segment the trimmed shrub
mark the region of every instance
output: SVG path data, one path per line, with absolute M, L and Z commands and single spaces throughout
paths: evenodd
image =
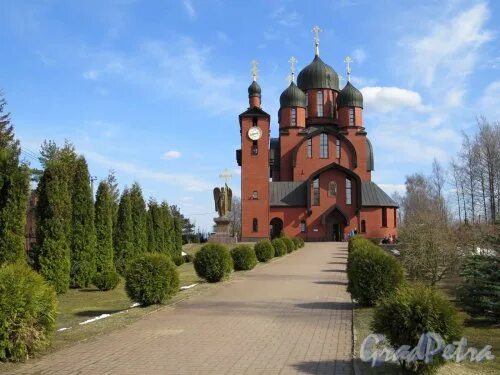
M 396 288 L 400 286 L 404 279 L 403 269 L 399 262 L 392 256 L 383 251 L 381 248 L 368 241 L 362 241 L 351 250 L 348 257 L 347 267 L 348 283 L 348 290 L 351 294 L 361 305 L 372 306 L 383 296 L 393 292 Z
M 297 249 L 301 248 L 301 242 L 299 237 L 294 237 L 292 238 L 291 238 L 295 246 L 295 250 L 299 250 Z
M 290 253 L 297 249 L 294 243 L 291 238 L 287 237 L 282 237 L 281 239 L 284 243 L 286 247 L 287 253 Z
M 276 238 L 271 241 L 271 242 L 275 252 L 275 257 L 280 257 L 286 254 L 287 252 L 287 247 L 285 243 L 282 238 Z
M 166 255 L 153 253 L 141 255 L 131 261 L 126 271 L 126 278 L 125 289 L 129 297 L 132 301 L 139 302 L 143 305 L 148 305 L 160 303 L 176 294 L 179 289 L 179 279 L 178 272 L 175 265 Z
M 233 264 L 231 256 L 227 247 L 223 245 L 214 243 L 210 243 L 203 246 L 196 254 L 194 258 L 194 267 L 198 276 L 210 282 L 218 282 L 227 278 L 231 272 L 233 267 Z
M 185 261 L 183 256 L 181 255 L 177 256 L 172 256 L 172 260 L 176 266 L 181 266 Z
M 235 271 L 244 270 L 250 270 L 254 268 L 258 262 L 254 249 L 248 245 L 239 245 L 234 248 L 230 251 L 233 261 Z
M 273 258 L 275 256 L 275 252 L 274 248 L 272 244 L 269 240 L 261 240 L 255 244 L 254 249 L 256 256 L 260 263 L 261 262 L 266 262 Z
M 120 281 L 119 275 L 113 268 L 109 268 L 98 273 L 94 276 L 93 283 L 99 290 L 104 291 L 112 290 L 117 286 Z
M 298 248 L 303 248 L 305 245 L 304 239 L 303 239 L 300 237 L 294 237 L 296 238 L 299 245 Z
M 380 300 L 376 308 L 371 326 L 374 332 L 385 335 L 391 346 L 396 349 L 403 345 L 408 345 L 412 348 L 416 346 L 421 335 L 430 332 L 439 334 L 445 342 L 450 343 L 459 339 L 462 328 L 458 313 L 446 297 L 432 288 L 419 284 L 410 284 L 398 288 L 395 292 Z M 441 356 L 435 356 L 432 365 L 427 365 L 421 360 L 411 364 L 402 361 L 401 366 L 410 373 L 433 373 L 440 364 Z
M 195 257 L 191 254 L 187 254 L 182 257 L 184 257 L 184 261 L 185 263 L 189 263 L 193 262 L 194 258 Z
M 41 276 L 25 264 L 19 263 L 15 264 L 7 264 L 0 268 L 0 361 L 23 361 L 29 358 L 33 353 L 46 347 L 50 344 L 55 327 L 56 313 L 56 294 L 54 288 L 47 283 Z
M 500 268 L 500 260 L 497 256 L 477 255 L 471 255 L 466 258 L 461 267 L 460 272 L 462 280 L 458 288 L 458 298 L 462 307 L 472 316 L 482 316 L 494 319 L 496 322 L 500 321 L 500 274 L 498 271 Z
M 349 240 L 348 245 L 348 252 L 351 252 L 354 248 L 358 247 L 363 243 L 369 243 L 373 244 L 371 241 L 359 235 L 356 235 Z

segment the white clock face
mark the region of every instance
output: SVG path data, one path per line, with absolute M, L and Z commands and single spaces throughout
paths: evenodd
M 248 132 L 248 136 L 251 140 L 255 141 L 261 138 L 262 134 L 262 130 L 258 127 L 256 126 L 254 126 L 250 128 Z

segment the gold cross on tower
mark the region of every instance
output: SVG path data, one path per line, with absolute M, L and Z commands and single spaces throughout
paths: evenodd
M 254 59 L 254 60 L 251 61 L 251 65 L 252 65 L 251 71 L 253 79 L 253 81 L 257 81 L 258 73 L 258 61 Z
M 350 65 L 353 61 L 353 59 L 349 56 L 347 56 L 344 61 L 346 63 L 347 81 L 350 82 L 351 69 Z
M 314 36 L 315 48 L 315 55 L 319 56 L 319 43 L 320 39 L 319 38 L 319 34 L 322 30 L 317 26 L 314 26 L 312 30 L 312 32 L 316 35 Z
M 296 58 L 292 56 L 289 60 L 288 62 L 290 63 L 291 78 L 291 82 L 294 82 L 295 68 L 297 61 L 297 59 Z
M 232 175 L 228 169 L 226 167 L 219 176 L 219 178 L 224 179 L 226 184 L 231 180 L 232 176 Z

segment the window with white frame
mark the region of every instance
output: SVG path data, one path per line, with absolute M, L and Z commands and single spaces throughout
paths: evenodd
M 296 127 L 297 125 L 297 109 L 295 108 L 291 108 L 291 125 L 292 127 Z
M 307 141 L 307 156 L 308 158 L 312 158 L 312 138 L 309 138 Z
M 352 182 L 350 178 L 346 178 L 346 204 L 350 205 L 351 203 L 352 205 Z
M 317 91 L 317 117 L 322 117 L 323 115 L 323 110 L 324 106 L 323 101 L 323 93 L 320 89 L 320 91 Z
M 328 158 L 328 135 L 325 133 L 321 133 L 320 136 L 320 158 Z
M 320 205 L 320 194 L 319 177 L 317 177 L 312 181 L 313 195 L 313 205 Z
M 353 108 L 349 108 L 349 126 L 355 126 L 355 109 Z
M 306 231 L 306 223 L 305 221 L 301 221 L 300 224 L 300 231 L 303 233 L 307 232 Z
M 339 139 L 336 139 L 336 158 L 339 159 L 340 159 L 341 154 L 341 150 L 340 141 Z

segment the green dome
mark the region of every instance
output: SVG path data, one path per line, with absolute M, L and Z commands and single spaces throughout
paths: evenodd
M 333 68 L 323 62 L 317 54 L 313 61 L 300 72 L 297 79 L 297 84 L 300 89 L 304 91 L 311 89 L 322 89 L 320 88 L 328 89 L 339 90 L 339 79 L 338 75 Z
M 297 87 L 297 85 L 293 82 L 291 82 L 288 88 L 284 90 L 280 96 L 280 108 L 287 107 L 306 107 L 306 101 L 307 101 L 305 93 Z
M 338 96 L 337 101 L 338 107 L 358 107 L 363 108 L 363 96 L 361 92 L 357 89 L 349 82 L 348 82 L 344 88 L 340 92 Z
M 251 85 L 248 87 L 248 91 L 249 97 L 255 96 L 260 97 L 261 95 L 261 88 L 256 81 L 253 81 Z

